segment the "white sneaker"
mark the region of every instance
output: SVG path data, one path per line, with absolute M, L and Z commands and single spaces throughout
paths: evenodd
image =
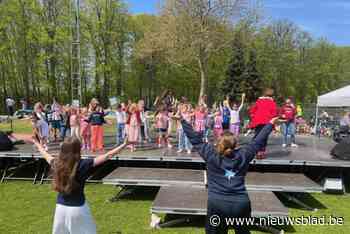
M 287 144 L 282 144 L 282 147 L 285 148 L 287 147 Z
M 187 150 L 187 154 L 191 154 L 193 152 L 191 150 Z
M 168 144 L 168 148 L 171 149 L 173 146 L 170 144 Z
M 176 152 L 178 153 L 182 153 L 183 151 L 184 150 L 180 149 Z
M 296 148 L 298 147 L 298 145 L 294 143 L 293 144 L 292 142 L 291 147 Z

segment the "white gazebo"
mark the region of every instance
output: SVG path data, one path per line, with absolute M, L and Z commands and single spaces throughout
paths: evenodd
M 333 107 L 337 108 L 350 107 L 350 85 L 344 87 L 330 92 L 325 94 L 318 97 L 316 111 L 316 127 L 319 114 L 319 108 L 326 107 Z
M 318 107 L 350 107 L 350 85 L 333 91 L 326 94 L 322 95 L 318 97 L 317 106 Z

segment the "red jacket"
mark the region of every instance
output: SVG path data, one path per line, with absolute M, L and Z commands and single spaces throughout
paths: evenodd
M 271 120 L 273 118 L 277 116 L 278 115 L 277 110 L 277 106 L 273 98 L 269 97 L 261 97 L 256 101 L 255 105 L 252 106 L 249 111 L 250 117 L 250 128 L 254 128 L 258 126 L 259 125 L 264 125 L 268 124 Z
M 295 117 L 297 113 L 295 106 L 291 104 L 284 104 L 280 110 L 280 117 L 285 120 L 290 121 L 294 121 Z

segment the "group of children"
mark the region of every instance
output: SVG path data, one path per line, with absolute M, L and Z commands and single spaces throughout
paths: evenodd
M 240 133 L 241 120 L 240 113 L 243 107 L 245 100 L 245 94 L 243 94 L 239 103 L 233 101 L 228 97 L 224 101 L 209 108 L 204 99 L 194 107 L 183 97 L 180 102 L 171 97 L 165 96 L 164 101 L 158 101 L 156 105 L 156 109 L 153 116 L 145 109 L 145 104 L 142 99 L 136 103 L 131 102 L 118 104 L 115 111 L 116 123 L 116 145 L 121 145 L 126 139 L 128 142 L 128 147 L 132 152 L 136 150 L 136 144 L 140 142 L 145 143 L 151 141 L 150 130 L 153 127 L 156 134 L 156 143 L 159 148 L 165 147 L 172 148 L 173 144 L 170 140 L 171 133 L 176 129 L 178 144 L 178 153 L 185 151 L 189 154 L 192 152 L 192 147 L 190 142 L 183 131 L 181 123 L 173 117 L 180 115 L 185 120 L 192 125 L 195 131 L 202 134 L 204 142 L 208 142 L 212 134 L 216 140 L 226 131 L 230 131 L 234 136 L 238 137 Z M 34 114 L 32 119 L 35 132 L 42 144 L 46 147 L 49 138 L 57 139 L 57 133 L 62 138 L 68 135 L 73 136 L 81 140 L 83 149 L 94 151 L 103 151 L 104 147 L 104 137 L 103 124 L 112 124 L 105 120 L 105 112 L 97 100 L 93 98 L 87 108 L 78 108 L 59 105 L 56 101 L 50 106 L 43 107 L 41 103 L 36 104 L 34 110 Z M 255 130 L 256 135 L 274 117 L 281 115 L 282 119 L 287 116 L 286 123 L 286 133 L 295 133 L 293 122 L 294 120 L 294 107 L 290 107 L 290 102 L 281 109 L 285 111 L 284 115 L 279 114 L 276 104 L 272 97 L 273 93 L 273 89 L 266 89 L 263 96 L 259 98 L 254 104 L 249 107 L 249 114 L 250 120 L 248 128 Z M 259 158 L 265 158 L 265 152 L 266 142 L 265 146 L 257 156 Z M 282 145 L 286 147 L 286 134 Z M 295 146 L 295 138 L 293 138 L 292 146 Z
M 31 119 L 35 137 L 46 149 L 49 141 L 65 140 L 63 139 L 68 136 L 75 137 L 82 142 L 82 149 L 90 150 L 94 152 L 98 150 L 103 150 L 104 143 L 103 138 L 104 134 L 103 129 L 103 124 L 106 123 L 104 116 L 105 116 L 103 109 L 99 104 L 99 103 L 96 99 L 92 99 L 88 107 L 80 108 L 72 106 L 62 106 L 54 100 L 53 104 L 44 106 L 39 102 L 35 104 L 33 114 Z

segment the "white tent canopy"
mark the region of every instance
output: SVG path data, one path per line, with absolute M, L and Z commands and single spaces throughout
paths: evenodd
M 350 85 L 333 91 L 318 97 L 317 106 L 320 107 L 350 107 Z

